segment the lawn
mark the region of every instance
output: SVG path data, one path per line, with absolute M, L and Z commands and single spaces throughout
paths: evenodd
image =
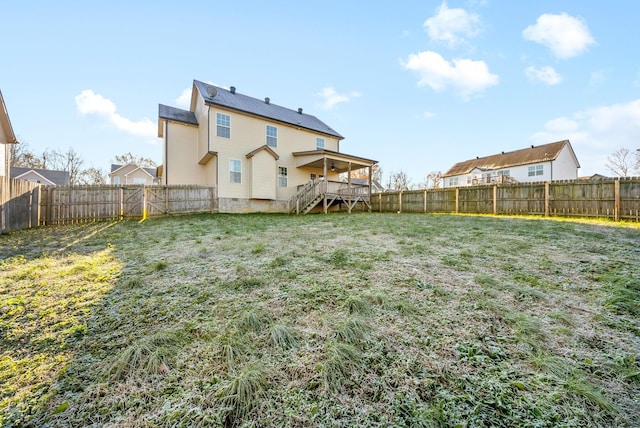
M 132 427 L 252 426 L 539 427 L 640 426 L 640 227 L 636 224 L 480 216 L 388 214 L 360 213 L 298 216 L 218 214 L 39 228 L 0 236 L 0 426 L 52 427 L 103 426 Z

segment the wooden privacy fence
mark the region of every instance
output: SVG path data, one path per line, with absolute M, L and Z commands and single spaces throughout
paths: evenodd
M 372 209 L 379 212 L 434 213 L 444 213 L 514 214 L 525 215 L 565 216 L 610 218 L 615 220 L 640 221 L 640 177 L 604 180 L 575 180 L 551 182 L 501 184 L 439 189 L 416 190 L 397 192 L 386 192 L 375 195 L 372 204 Z
M 38 193 L 33 191 L 39 187 L 39 184 L 23 180 L 12 179 L 10 180 L 0 176 L 0 233 L 29 228 L 38 225 Z
M 217 188 L 210 186 L 144 186 L 140 185 L 124 186 L 107 185 L 103 186 L 41 186 L 34 183 L 29 183 L 1 206 L 1 233 L 42 225 L 47 225 L 130 219 L 140 219 L 165 215 L 207 212 L 214 212 L 218 210 Z
M 206 212 L 215 212 L 218 208 L 217 191 L 215 187 L 187 185 L 181 186 L 42 186 L 40 190 L 39 225 L 61 224 L 96 221 L 144 218 L 167 215 Z

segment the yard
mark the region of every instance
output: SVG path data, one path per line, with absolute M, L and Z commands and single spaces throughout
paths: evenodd
M 302 216 L 206 214 L 158 219 L 38 228 L 0 236 L 0 425 L 49 427 L 297 426 L 502 426 L 533 427 L 640 426 L 640 227 L 636 224 L 499 217 L 409 214 L 339 214 Z

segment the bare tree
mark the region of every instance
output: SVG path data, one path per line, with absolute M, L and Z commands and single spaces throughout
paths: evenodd
M 94 167 L 90 167 L 83 170 L 80 173 L 76 184 L 83 185 L 103 185 L 106 183 L 105 174 L 101 169 Z
M 379 164 L 372 165 L 372 180 L 380 182 L 382 181 L 382 169 Z M 364 168 L 352 172 L 352 178 L 359 179 L 368 180 L 369 176 L 368 168 Z
M 432 171 L 426 175 L 426 187 L 429 188 L 439 188 L 443 177 L 443 175 L 441 171 Z
M 130 152 L 127 153 L 122 155 L 116 155 L 114 158 L 114 163 L 122 165 L 133 164 L 143 168 L 148 167 L 150 168 L 158 166 L 152 159 L 134 155 Z
M 387 184 L 387 189 L 394 191 L 400 191 L 409 190 L 411 187 L 411 180 L 408 176 L 406 172 L 402 170 L 398 172 L 391 172 Z
M 628 148 L 620 148 L 613 153 L 607 157 L 607 161 L 605 165 L 614 175 L 622 177 L 628 177 L 634 168 L 634 160 L 632 155 Z
M 78 184 L 78 180 L 81 172 L 84 161 L 77 152 L 76 152 L 70 147 L 65 153 L 58 150 L 48 150 L 43 153 L 43 159 L 42 163 L 44 169 L 58 170 L 67 171 L 69 174 L 69 184 L 72 185 Z
M 34 168 L 43 168 L 42 161 L 40 157 L 31 152 L 26 142 L 22 142 L 17 144 L 10 144 L 10 162 L 11 166 L 17 167 Z

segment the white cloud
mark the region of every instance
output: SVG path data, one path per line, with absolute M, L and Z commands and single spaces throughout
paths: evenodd
M 105 119 L 110 124 L 118 129 L 136 136 L 141 137 L 155 139 L 157 136 L 157 129 L 156 124 L 147 118 L 135 122 L 123 117 L 117 113 L 115 103 L 99 94 L 94 93 L 92 90 L 87 89 L 82 91 L 75 99 L 78 111 L 83 115 L 95 114 Z
M 528 79 L 532 81 L 539 81 L 544 83 L 548 85 L 554 85 L 558 84 L 562 81 L 562 77 L 558 74 L 554 68 L 549 66 L 538 68 L 531 66 L 526 69 L 525 73 Z
M 472 95 L 483 92 L 486 88 L 498 84 L 500 78 L 495 74 L 491 74 L 485 61 L 476 61 L 468 59 L 454 59 L 450 62 L 434 51 L 424 51 L 417 54 L 410 54 L 406 63 L 402 62 L 403 68 L 419 73 L 418 86 L 428 86 L 436 91 L 441 91 L 451 87 L 459 93 L 463 98 L 467 99 Z
M 436 15 L 426 20 L 423 25 L 432 40 L 442 41 L 447 43 L 451 47 L 455 47 L 461 44 L 466 44 L 468 38 L 472 38 L 481 32 L 479 15 L 467 12 L 464 8 L 448 8 L 446 2 L 443 2 L 438 9 Z
M 177 105 L 186 109 L 190 108 L 191 100 L 191 95 L 192 89 L 193 88 L 189 87 L 185 89 L 184 89 L 180 95 L 175 101 Z
M 558 15 L 550 14 L 544 14 L 537 18 L 536 24 L 527 27 L 522 34 L 525 39 L 542 44 L 550 49 L 555 57 L 563 59 L 574 57 L 586 51 L 590 45 L 595 44 L 595 40 L 590 33 L 586 24 L 579 19 L 563 13 Z
M 533 135 L 530 139 L 536 144 L 542 144 L 567 139 L 571 141 L 582 168 L 581 174 L 586 175 L 597 173 L 605 174 L 610 173 L 605 169 L 606 157 L 622 146 L 634 152 L 638 147 L 638 135 L 640 135 L 640 99 L 629 102 L 598 107 L 575 113 L 568 117 L 562 117 L 551 120 L 545 124 L 544 130 Z
M 334 88 L 330 87 L 324 87 L 321 92 L 316 94 L 323 98 L 323 102 L 321 104 L 321 108 L 325 110 L 329 110 L 333 109 L 336 105 L 340 103 L 349 102 L 352 98 L 361 96 L 359 92 L 351 92 L 347 94 L 340 94 L 336 92 Z
M 434 117 L 435 115 L 435 114 L 431 112 L 425 111 L 424 113 L 423 111 L 422 117 L 425 119 L 430 119 Z

